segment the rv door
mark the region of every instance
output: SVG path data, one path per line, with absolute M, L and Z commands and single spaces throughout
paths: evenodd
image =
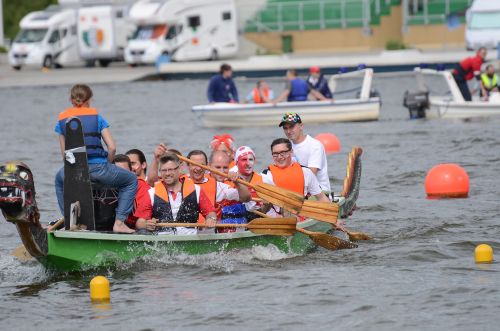
M 48 49 L 49 47 L 47 54 L 45 54 L 43 61 L 43 66 L 47 67 L 51 67 L 57 58 L 61 51 L 61 36 L 59 31 L 57 28 L 52 31 L 48 40 Z

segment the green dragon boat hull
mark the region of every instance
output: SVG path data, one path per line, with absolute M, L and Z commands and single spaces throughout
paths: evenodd
M 261 246 L 273 245 L 283 253 L 304 254 L 316 248 L 315 244 L 308 236 L 298 232 L 291 237 L 253 234 L 249 231 L 216 234 L 182 235 L 144 235 L 104 233 L 85 231 L 56 231 L 48 234 L 48 254 L 37 259 L 48 268 L 63 271 L 73 271 L 86 270 L 101 267 L 112 267 L 120 264 L 133 262 L 142 257 L 157 254 L 182 254 L 197 255 L 218 252 L 224 252 Z M 332 228 L 330 224 L 313 220 L 307 220 L 298 224 L 298 227 L 313 231 L 326 232 Z

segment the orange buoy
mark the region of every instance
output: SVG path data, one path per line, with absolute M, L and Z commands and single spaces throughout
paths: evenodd
M 465 198 L 468 196 L 469 188 L 469 177 L 465 170 L 456 164 L 440 164 L 433 167 L 428 173 L 425 179 L 425 188 L 428 198 Z
M 314 138 L 320 141 L 323 145 L 327 154 L 336 153 L 340 151 L 341 147 L 340 141 L 339 140 L 334 134 L 326 133 L 320 133 Z

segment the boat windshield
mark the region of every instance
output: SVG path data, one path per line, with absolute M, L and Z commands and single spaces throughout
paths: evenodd
M 138 26 L 132 38 L 132 39 L 137 40 L 145 40 L 156 39 L 166 34 L 167 29 L 167 25 L 146 25 L 142 26 Z
M 471 16 L 470 22 L 468 28 L 472 30 L 489 29 L 500 29 L 500 11 L 492 11 L 490 12 L 473 12 Z
M 22 29 L 17 35 L 14 41 L 14 42 L 19 43 L 33 43 L 42 41 L 47 33 L 48 29 Z

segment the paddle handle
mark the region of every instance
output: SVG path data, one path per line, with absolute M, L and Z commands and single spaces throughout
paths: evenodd
M 185 157 L 180 155 L 177 155 L 179 159 L 185 162 L 199 167 L 203 169 L 207 170 L 216 174 L 227 178 L 229 177 L 227 173 L 222 172 L 209 166 L 200 164 Z M 255 185 L 252 184 L 239 178 L 235 180 L 237 182 L 251 188 L 255 189 Z
M 251 212 L 257 215 L 262 217 L 266 217 L 266 218 L 270 216 L 266 214 L 257 210 L 252 210 L 249 212 Z
M 243 228 L 248 227 L 248 224 L 216 224 L 212 226 L 210 226 L 204 223 L 157 223 L 156 226 L 159 227 L 191 227 L 216 228 L 229 228 L 227 227 L 234 228 Z

